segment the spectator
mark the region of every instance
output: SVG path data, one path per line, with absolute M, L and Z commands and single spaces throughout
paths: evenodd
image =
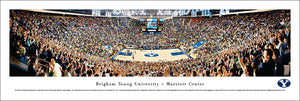
M 260 66 L 260 75 L 263 76 L 274 76 L 275 66 L 275 64 L 272 58 L 273 54 L 272 50 L 270 49 L 266 49 L 263 54 L 263 61 Z
M 274 52 L 273 57 L 272 57 L 275 63 L 275 76 L 283 76 L 284 72 L 283 62 L 281 61 L 280 56 L 280 50 L 274 50 Z
M 186 76 L 205 77 L 212 76 L 216 77 L 233 76 L 272 76 L 276 71 L 275 75 L 281 75 L 281 64 L 288 65 L 290 61 L 290 10 L 280 10 L 249 14 L 237 15 L 231 15 L 220 17 L 182 18 L 175 18 L 166 20 L 162 34 L 152 36 L 140 34 L 140 25 L 138 20 L 127 18 L 100 18 L 65 16 L 38 13 L 19 10 L 11 10 L 10 23 L 11 55 L 19 59 L 25 60 L 24 55 L 28 54 L 30 58 L 37 56 L 42 66 L 37 67 L 38 71 L 36 75 L 51 76 L 90 76 L 111 77 L 124 76 L 135 77 Z M 146 48 L 154 48 L 158 49 L 182 47 L 186 51 L 196 54 L 197 58 L 193 59 L 186 59 L 175 61 L 167 61 L 155 63 L 140 63 L 128 61 L 116 60 L 110 60 L 109 57 L 114 55 L 123 48 L 129 45 L 139 49 Z M 204 41 L 204 44 L 196 48 L 190 47 L 200 41 Z M 108 45 L 112 47 L 108 49 L 104 47 Z M 278 21 L 284 22 L 281 25 Z M 279 50 L 279 57 L 276 51 Z M 236 54 L 241 51 L 240 55 Z M 264 21 L 264 24 L 259 23 Z
M 37 62 L 36 58 L 31 58 L 30 61 L 30 63 L 28 67 L 28 76 L 36 76 L 37 75 L 36 70 L 37 65 L 38 61 Z
M 49 69 L 50 73 L 49 76 L 57 77 L 61 77 L 62 75 L 61 69 L 62 70 L 61 66 L 57 63 L 56 64 L 54 58 L 52 58 L 50 64 L 49 62 L 49 66 L 50 70 Z

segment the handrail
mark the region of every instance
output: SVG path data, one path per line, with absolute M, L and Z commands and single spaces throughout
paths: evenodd
M 40 61 L 46 62 L 46 64 L 47 64 L 51 63 L 49 62 L 44 59 L 38 59 L 39 63 L 38 61 L 38 66 L 43 66 L 49 68 L 49 66 L 41 64 Z
M 38 66 L 50 67 L 49 66 L 41 64 L 42 63 L 38 63 Z
M 40 61 L 46 62 L 47 63 L 51 63 L 49 62 L 44 59 L 37 59 Z

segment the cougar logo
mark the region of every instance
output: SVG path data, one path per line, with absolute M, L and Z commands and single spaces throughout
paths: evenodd
M 282 79 L 278 81 L 278 86 L 284 88 L 289 87 L 291 83 L 288 79 Z

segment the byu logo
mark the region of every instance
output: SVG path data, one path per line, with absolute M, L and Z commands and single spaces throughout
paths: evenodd
M 283 88 L 289 87 L 291 84 L 291 82 L 287 79 L 282 79 L 278 81 L 278 86 L 282 87 Z

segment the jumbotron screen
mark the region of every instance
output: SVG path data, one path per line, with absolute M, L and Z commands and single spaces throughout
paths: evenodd
M 147 24 L 147 29 L 157 29 L 157 21 L 148 21 Z
M 162 29 L 163 27 L 163 23 L 164 19 L 158 19 L 154 18 L 156 19 L 140 19 L 141 22 L 141 26 L 143 34 L 161 34 Z

